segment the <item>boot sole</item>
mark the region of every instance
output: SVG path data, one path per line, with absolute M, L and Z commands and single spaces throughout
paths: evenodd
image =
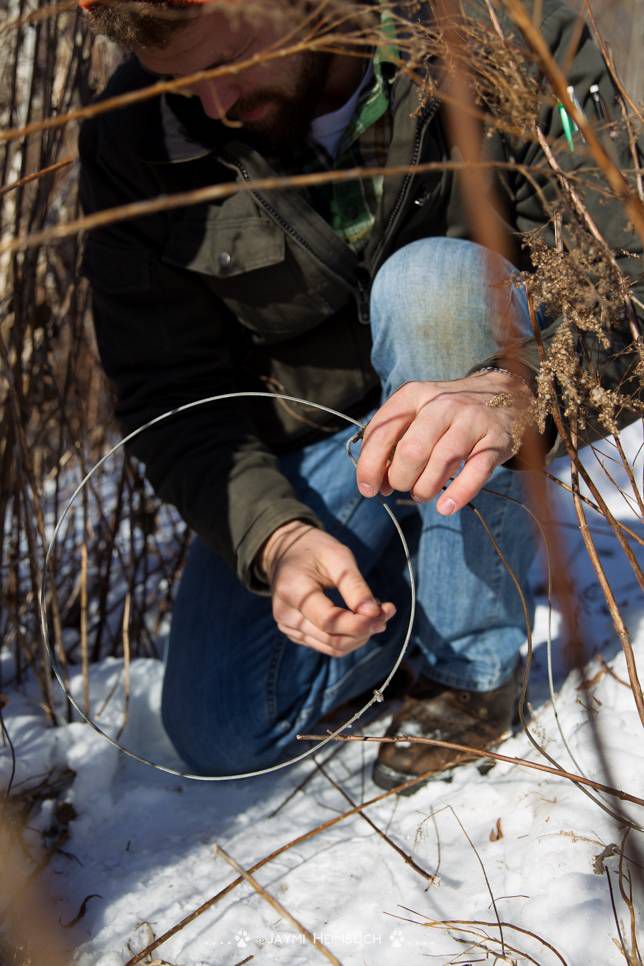
M 405 782 L 417 777 L 415 774 L 405 774 L 397 771 L 382 763 L 375 762 L 372 771 L 372 780 L 379 787 L 388 791 Z M 398 794 L 402 796 L 411 796 L 422 787 L 430 782 L 443 781 L 447 783 L 451 782 L 453 778 L 453 769 L 446 770 L 429 776 L 421 782 L 407 789 L 401 790 Z

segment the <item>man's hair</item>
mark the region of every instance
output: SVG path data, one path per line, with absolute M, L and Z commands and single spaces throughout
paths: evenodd
M 90 28 L 94 33 L 104 35 L 123 48 L 130 50 L 135 47 L 162 49 L 193 17 L 198 16 L 201 5 L 209 0 L 81 0 L 81 5 L 85 10 Z M 327 16 L 337 6 L 345 18 L 349 10 L 354 17 L 361 8 L 366 12 L 375 5 L 376 0 L 330 0 L 326 5 Z M 305 15 L 317 5 L 317 0 L 285 0 L 287 7 L 299 8 Z M 275 6 L 275 0 L 256 0 L 257 5 L 270 12 Z M 227 6 L 226 0 L 218 0 L 210 6 Z M 243 5 L 247 7 L 247 0 L 243 0 Z
M 128 50 L 134 47 L 159 49 L 165 47 L 173 36 L 195 15 L 197 8 L 194 2 L 181 3 L 181 0 L 135 0 L 122 4 L 118 2 L 95 2 L 87 12 L 89 26 L 94 33 L 104 35 L 122 47 Z

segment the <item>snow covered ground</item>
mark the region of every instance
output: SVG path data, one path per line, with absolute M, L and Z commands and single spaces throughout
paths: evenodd
M 417 864 L 414 869 L 357 813 L 266 863 L 257 873 L 258 882 L 346 966 L 495 961 L 478 943 L 502 956 L 501 938 L 489 892 L 495 896 L 507 961 L 603 966 L 623 962 L 605 868 L 609 870 L 623 936 L 630 936 L 630 923 L 617 886 L 618 857 L 609 853 L 622 834 L 609 816 L 565 779 L 500 762 L 483 776 L 474 764 L 458 769 L 452 782 L 434 782 L 408 798 L 390 797 L 366 810 L 365 815 Z M 76 809 L 68 840 L 48 868 L 47 881 L 61 923 L 72 921 L 89 895 L 84 914 L 65 934 L 78 966 L 119 966 L 237 877 L 215 846 L 220 845 L 246 869 L 281 846 L 350 808 L 346 800 L 310 759 L 274 775 L 232 783 L 197 783 L 165 775 L 125 758 L 86 725 L 77 722 L 54 730 L 45 727 L 34 682 L 9 690 L 5 718 L 17 751 L 17 790 L 35 783 L 54 769 L 72 768 L 76 776 L 61 796 Z M 557 614 L 553 622 L 555 681 L 560 725 L 584 773 L 644 798 L 644 743 L 631 692 L 618 679 L 627 679 L 624 659 L 578 533 L 569 527 L 568 564 L 576 580 L 589 653 L 598 652 L 585 671 L 590 687 L 581 687 L 579 676 L 566 674 L 557 639 Z M 244 881 L 147 958 L 183 966 L 273 962 L 293 966 L 321 961 L 324 957 Z M 122 740 L 131 749 L 165 763 L 177 762 L 158 719 L 162 667 L 159 661 L 141 659 L 133 663 L 129 721 Z M 530 688 L 534 735 L 564 767 L 575 771 L 558 734 L 547 688 L 545 645 L 548 610 L 542 597 L 536 620 L 536 653 Z M 619 548 L 603 521 L 588 511 L 604 564 L 641 657 L 644 647 L 641 594 Z M 379 794 L 369 775 L 377 745 L 343 745 L 326 768 L 356 803 Z M 92 708 L 100 708 L 122 671 L 121 662 L 110 658 L 91 669 Z M 35 842 L 52 829 L 57 803 L 48 799 L 29 823 Z M 122 721 L 122 687 L 117 687 L 99 722 L 114 734 Z M 503 744 L 503 754 L 540 759 L 523 733 Z M 607 776 L 595 753 L 586 707 L 590 708 L 611 766 Z M 635 527 L 634 515 L 616 490 L 605 489 L 615 516 Z M 640 450 L 641 428 L 634 425 L 623 436 L 632 457 Z M 568 497 L 556 491 L 558 518 L 575 519 Z M 428 925 L 439 920 L 474 920 L 488 924 L 448 928 Z M 10 765 L 7 750 L 0 747 L 0 788 L 5 785 Z M 623 812 L 644 825 L 644 813 L 635 805 L 622 803 Z M 543 587 L 543 564 L 535 562 L 535 585 Z M 387 722 L 380 720 L 364 730 L 381 734 Z M 287 802 L 288 796 L 310 774 L 310 781 Z M 10 674 L 10 658 L 4 653 L 4 679 Z M 553 948 L 521 931 L 536 933 Z

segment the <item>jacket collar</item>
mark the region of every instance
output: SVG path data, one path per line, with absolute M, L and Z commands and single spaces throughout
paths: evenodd
M 222 142 L 222 124 L 207 117 L 203 111 L 197 98 L 186 98 L 181 96 L 162 94 L 158 100 L 158 113 L 157 138 L 142 145 L 142 156 L 145 161 L 152 164 L 181 163 L 197 160 L 213 153 Z

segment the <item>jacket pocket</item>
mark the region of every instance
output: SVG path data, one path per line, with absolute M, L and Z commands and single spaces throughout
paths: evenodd
M 281 263 L 285 256 L 285 238 L 283 232 L 270 222 L 258 217 L 249 217 L 222 221 L 210 218 L 200 221 L 196 218 L 186 219 L 182 230 L 172 235 L 164 251 L 164 260 L 174 265 L 212 276 L 218 279 L 227 279 Z
M 240 323 L 252 332 L 257 343 L 279 342 L 309 331 L 331 316 L 350 296 L 302 245 L 290 239 L 278 224 L 261 214 L 239 216 L 241 207 L 237 196 L 221 206 L 196 206 L 174 222 L 162 257 L 164 262 L 202 275 L 210 288 L 226 305 Z

